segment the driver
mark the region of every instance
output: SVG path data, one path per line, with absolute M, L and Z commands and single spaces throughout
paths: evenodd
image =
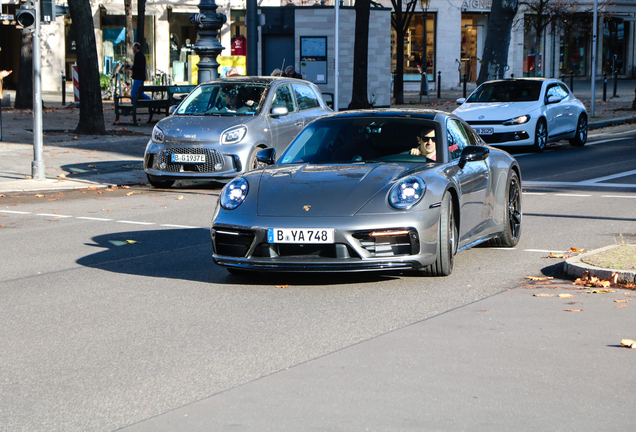
M 419 155 L 424 156 L 429 159 L 435 161 L 436 159 L 436 145 L 435 130 L 427 129 L 422 129 L 420 133 L 417 138 L 418 146 L 410 150 L 410 155 Z
M 234 87 L 229 89 L 226 94 L 225 107 L 220 110 L 220 112 L 237 113 L 245 113 L 251 109 L 246 105 L 245 100 L 245 93 L 243 89 Z

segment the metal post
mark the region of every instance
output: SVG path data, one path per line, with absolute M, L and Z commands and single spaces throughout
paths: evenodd
M 35 8 L 35 22 L 34 31 L 32 39 L 33 43 L 33 111 L 34 125 L 33 129 L 34 135 L 34 159 L 32 162 L 32 178 L 38 180 L 45 180 L 45 166 L 43 160 L 43 139 L 42 116 L 42 101 L 41 78 L 41 60 L 40 37 L 40 0 L 35 0 L 34 4 Z
M 335 24 L 334 35 L 334 72 L 335 76 L 334 91 L 334 105 L 333 110 L 338 113 L 339 109 L 339 47 L 340 49 L 339 42 L 339 6 L 340 8 L 339 0 L 334 0 L 334 20 Z
M 603 89 L 603 96 L 602 100 L 605 101 L 606 101 L 607 85 L 607 73 L 604 74 Z
M 616 70 L 613 71 L 614 75 L 614 82 L 613 93 L 613 97 L 616 97 L 617 95 L 617 83 L 618 71 Z
M 428 66 L 427 57 L 427 11 L 428 5 L 426 1 L 421 1 L 422 7 L 423 31 L 422 60 L 421 61 L 421 81 L 420 92 L 419 94 L 420 98 L 419 102 L 421 103 L 424 90 L 425 88 L 428 99 L 428 103 L 430 103 L 430 98 L 428 94 L 428 83 L 427 70 Z
M 62 106 L 65 106 L 66 104 L 66 77 L 64 71 L 61 72 L 62 90 Z
M 214 0 L 201 0 L 198 6 L 200 13 L 190 15 L 189 19 L 192 24 L 199 28 L 198 35 L 199 37 L 194 46 L 193 49 L 199 57 L 198 70 L 198 84 L 203 83 L 218 78 L 218 70 L 219 64 L 217 60 L 218 55 L 222 52 L 223 48 L 218 39 L 219 31 L 228 18 L 225 15 L 216 13 L 217 5 Z M 248 42 L 248 50 L 250 44 Z
M 246 69 L 247 76 L 254 76 L 258 75 L 257 42 L 258 42 L 257 9 L 257 0 L 246 0 L 246 13 L 245 20 L 246 28 L 247 46 Z
M 570 74 L 570 91 L 574 92 L 572 91 L 574 90 L 573 88 L 573 83 L 574 73 L 571 69 Z
M 592 56 L 591 93 L 591 117 L 595 117 L 595 89 L 596 67 L 597 36 L 598 18 L 598 0 L 594 0 L 593 27 L 593 33 Z
M 441 97 L 441 71 L 438 71 L 437 89 L 437 98 L 440 99 Z
M 462 77 L 463 81 L 463 98 L 466 98 L 467 96 L 467 75 L 465 72 Z

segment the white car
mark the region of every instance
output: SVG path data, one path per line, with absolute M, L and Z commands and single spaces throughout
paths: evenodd
M 564 83 L 556 79 L 538 78 L 523 78 L 490 81 L 483 83 L 466 99 L 462 98 L 456 101 L 462 105 L 452 112 L 470 124 L 486 143 L 496 146 L 532 146 L 536 152 L 542 152 L 547 143 L 567 139 L 572 146 L 583 146 L 587 140 L 587 114 L 584 104 L 575 97 Z

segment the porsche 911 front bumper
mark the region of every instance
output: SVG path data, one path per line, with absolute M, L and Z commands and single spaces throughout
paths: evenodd
M 211 230 L 214 263 L 234 269 L 265 271 L 353 272 L 358 271 L 417 269 L 431 265 L 436 259 L 438 241 L 439 209 L 430 209 L 425 211 L 390 215 L 314 218 L 269 218 L 247 217 L 232 218 L 232 223 L 225 223 L 217 218 Z M 273 243 L 268 241 L 268 228 L 289 228 L 334 227 L 334 243 L 320 244 Z M 268 224 L 263 226 L 264 218 Z

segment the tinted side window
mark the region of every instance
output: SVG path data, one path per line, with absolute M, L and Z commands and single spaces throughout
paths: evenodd
M 277 87 L 275 93 L 271 108 L 282 106 L 287 108 L 289 112 L 295 112 L 294 104 L 292 96 L 291 91 L 288 84 L 282 84 Z
M 307 86 L 299 84 L 293 84 L 294 93 L 300 110 L 305 110 L 313 108 L 320 107 L 320 103 L 317 98 L 313 91 Z
M 463 149 L 470 144 L 468 137 L 460 122 L 454 119 L 447 119 L 447 136 L 450 156 L 451 160 L 458 159 L 461 154 Z

